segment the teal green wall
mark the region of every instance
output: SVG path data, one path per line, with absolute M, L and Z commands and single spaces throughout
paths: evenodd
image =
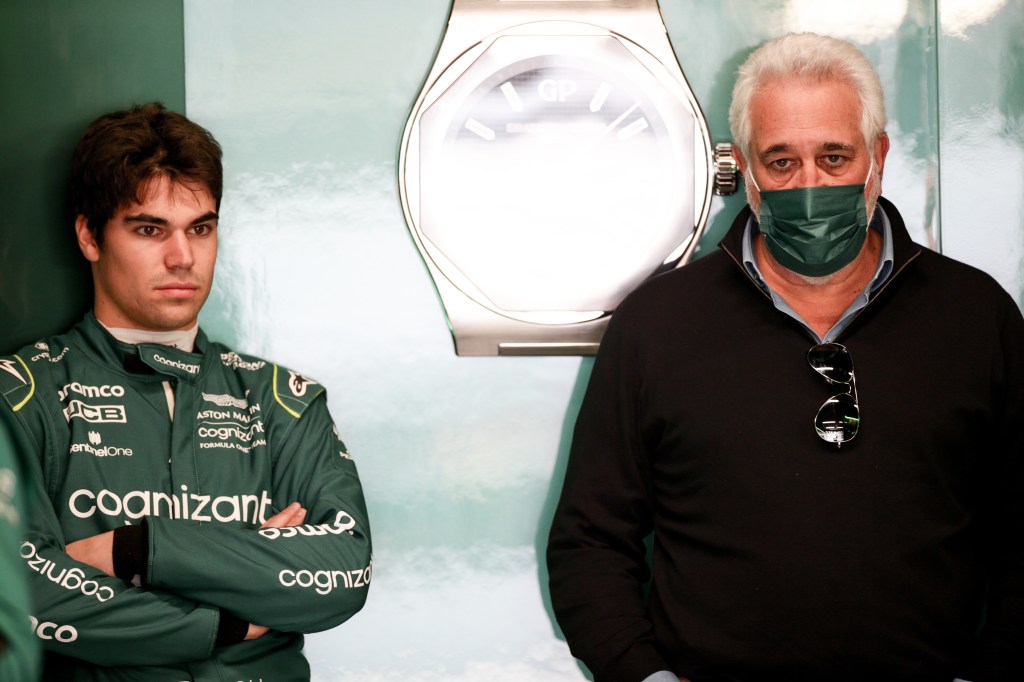
M 979 3 L 944 0 L 939 3 L 939 40 L 937 53 L 940 130 L 942 252 L 991 272 L 1020 303 L 1024 304 L 1024 168 L 1024 3 L 1020 0 L 988 0 Z M 987 20 L 970 23 L 984 7 L 999 7 Z
M 296 367 L 328 386 L 330 406 L 363 476 L 375 533 L 375 584 L 364 612 L 336 630 L 311 636 L 307 649 L 318 682 L 448 681 L 549 682 L 584 679 L 549 616 L 541 551 L 564 467 L 571 426 L 592 362 L 575 358 L 457 358 L 429 278 L 407 234 L 398 197 L 395 167 L 402 128 L 443 31 L 450 0 L 187 0 L 178 2 L 0 2 L 4 206 L 0 300 L 23 325 L 7 333 L 6 347 L 29 325 L 43 326 L 50 309 L 73 310 L 82 294 L 63 285 L 43 290 L 46 279 L 75 259 L 51 254 L 65 227 L 52 207 L 74 133 L 97 112 L 137 99 L 161 98 L 211 129 L 224 146 L 226 179 L 217 284 L 201 320 L 213 337 Z M 729 139 L 725 114 L 735 68 L 759 42 L 792 29 L 830 32 L 856 41 L 877 65 L 887 91 L 892 143 L 883 191 L 899 205 L 917 239 L 991 272 L 1021 303 L 1024 297 L 1024 4 L 1018 0 L 661 0 L 670 36 L 717 141 Z M 94 7 L 134 31 L 105 30 L 149 45 L 144 51 L 110 39 L 70 60 L 67 34 L 94 36 Z M 716 198 L 703 250 L 712 249 L 743 197 Z M 135 62 L 163 58 L 167 69 Z M 9 163 L 7 148 L 21 155 Z
M 183 17 L 181 0 L 88 0 L 3 0 L 0 4 L 0 206 L 0 347 L 5 351 L 71 325 L 91 304 L 91 282 L 88 269 L 76 246 L 67 204 L 67 179 L 72 146 L 87 124 L 101 113 L 156 99 L 181 112 L 185 104 Z

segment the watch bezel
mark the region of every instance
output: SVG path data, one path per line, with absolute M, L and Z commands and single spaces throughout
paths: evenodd
M 632 80 L 641 79 L 641 89 L 651 94 L 655 109 L 669 122 L 683 114 L 692 120 L 693 224 L 685 238 L 669 252 L 656 271 L 674 268 L 687 261 L 696 246 L 709 214 L 712 195 L 714 166 L 709 133 L 704 118 L 694 97 L 677 66 L 669 68 L 645 49 L 624 36 L 590 24 L 562 21 L 536 21 L 508 28 L 477 42 L 444 67 L 433 81 L 425 86 L 408 120 L 399 159 L 400 190 L 410 232 L 424 258 L 433 263 L 431 270 L 439 273 L 471 299 L 492 312 L 519 321 L 543 325 L 568 325 L 594 320 L 610 314 L 612 310 L 558 310 L 536 311 L 507 310 L 495 304 L 430 240 L 421 223 L 420 181 L 421 143 L 430 136 L 433 144 L 443 145 L 448 123 L 464 105 L 465 98 L 480 88 L 496 73 L 524 61 L 568 56 L 600 62 L 603 54 L 607 64 Z M 434 131 L 424 128 L 422 119 L 429 110 L 445 121 Z M 620 53 L 608 55 L 598 48 L 613 44 Z M 638 273 L 641 282 L 654 273 Z M 622 59 L 625 54 L 633 58 L 630 63 Z

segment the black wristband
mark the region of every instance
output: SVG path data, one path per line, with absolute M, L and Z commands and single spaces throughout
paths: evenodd
M 248 632 L 248 622 L 244 621 L 228 611 L 221 609 L 215 645 L 217 647 L 233 644 L 243 641 Z
M 113 537 L 113 562 L 115 575 L 126 582 L 133 583 L 137 575 L 143 584 L 146 578 L 146 557 L 148 553 L 148 526 L 144 518 L 139 525 L 126 525 L 115 529 Z

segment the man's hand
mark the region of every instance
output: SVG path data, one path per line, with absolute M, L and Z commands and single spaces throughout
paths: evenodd
M 261 528 L 277 528 L 300 525 L 304 523 L 307 512 L 299 502 L 293 502 L 282 510 L 274 515 L 261 525 Z
M 66 552 L 73 559 L 79 562 L 88 564 L 104 572 L 109 576 L 114 577 L 113 554 L 113 539 L 114 531 L 108 531 L 103 533 L 73 542 L 66 546 Z
M 270 628 L 249 623 L 248 630 L 244 640 L 251 640 L 256 639 L 267 633 Z

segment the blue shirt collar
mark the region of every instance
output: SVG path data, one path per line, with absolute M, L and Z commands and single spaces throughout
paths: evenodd
M 817 337 L 817 333 L 775 292 L 767 284 L 756 261 L 753 238 L 759 233 L 756 218 L 752 215 L 745 226 L 742 243 L 742 258 L 745 269 L 751 278 L 772 300 L 776 308 L 797 320 L 821 341 L 832 341 L 852 320 L 856 313 L 866 305 L 870 298 L 891 276 L 894 266 L 892 229 L 889 219 L 881 208 L 876 206 L 873 218 L 869 226 L 884 237 L 878 265 L 871 281 L 862 293 L 853 301 L 834 326 L 829 330 L 824 339 Z

